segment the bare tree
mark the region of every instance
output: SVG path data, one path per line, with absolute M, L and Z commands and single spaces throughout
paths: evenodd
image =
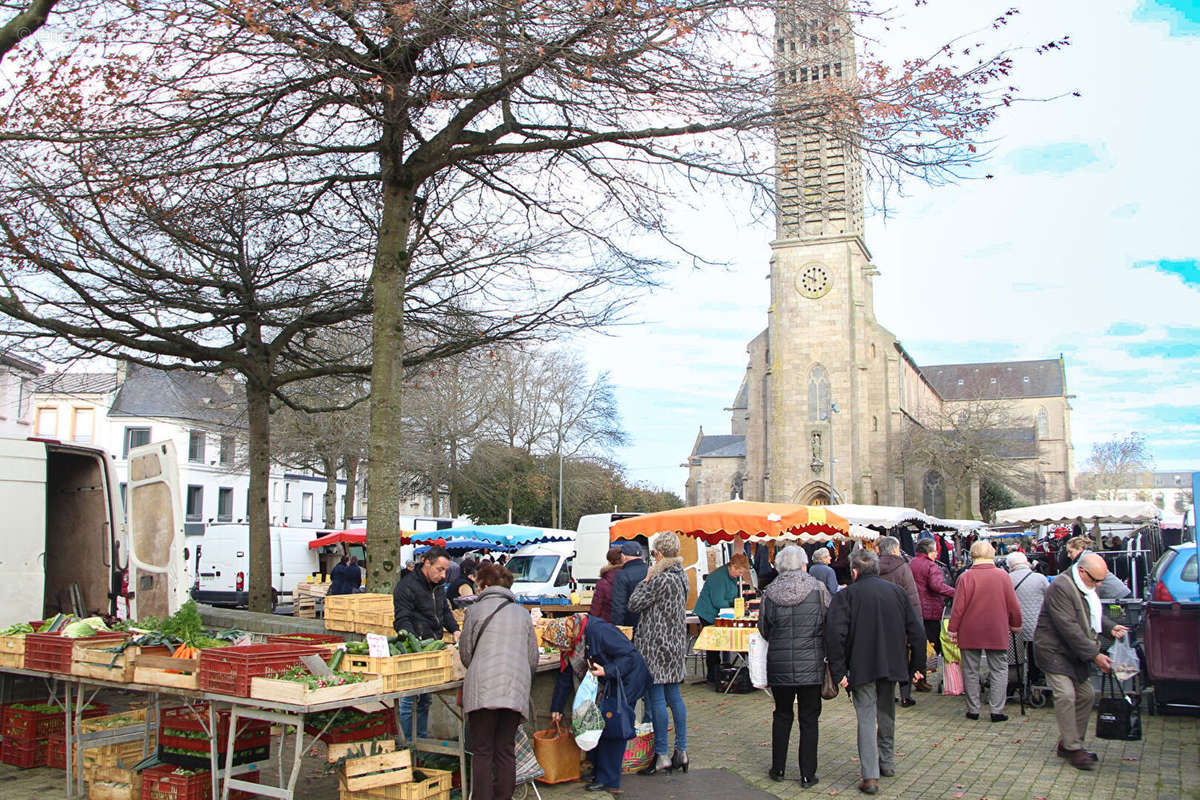
M 1149 474 L 1153 468 L 1153 460 L 1147 448 L 1145 435 L 1136 432 L 1132 432 L 1124 437 L 1116 436 L 1106 442 L 1094 444 L 1087 463 L 1089 472 L 1081 476 L 1081 489 L 1096 499 L 1118 499 L 1121 491 L 1141 488 L 1152 485 Z
M 32 35 L 45 24 L 51 11 L 60 0 L 24 0 L 20 2 L 0 1 L 0 11 L 4 12 L 7 21 L 0 25 L 0 61 L 23 40 Z

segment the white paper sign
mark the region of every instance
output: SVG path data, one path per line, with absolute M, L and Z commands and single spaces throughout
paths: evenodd
M 370 657 L 388 657 L 390 653 L 388 645 L 387 637 L 383 635 L 368 633 L 366 636 Z

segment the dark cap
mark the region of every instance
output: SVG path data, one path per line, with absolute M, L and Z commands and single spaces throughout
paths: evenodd
M 636 542 L 624 542 L 619 545 L 621 552 L 625 555 L 640 557 L 642 554 L 642 547 Z

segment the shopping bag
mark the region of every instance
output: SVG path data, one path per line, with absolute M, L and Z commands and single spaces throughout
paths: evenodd
M 596 748 L 605 726 L 604 719 L 597 703 L 598 682 L 595 676 L 588 672 L 581 682 L 574 698 L 571 725 L 571 730 L 574 735 L 576 744 L 582 751 L 589 751 Z
M 600 738 L 628 740 L 635 736 L 635 715 L 633 706 L 628 702 L 619 673 L 614 670 L 606 676 L 604 695 L 598 704 L 604 719 L 604 728 Z
M 532 750 L 537 762 L 544 774 L 537 778 L 540 782 L 551 784 L 577 780 L 580 776 L 580 750 L 570 732 L 558 721 L 544 731 L 538 731 L 534 733 Z M 520 756 L 518 752 L 518 777 L 520 773 Z
M 636 726 L 635 736 L 627 742 L 625 751 L 622 758 L 622 774 L 634 774 L 649 765 L 654 756 L 653 743 L 654 745 L 653 726 L 649 723 L 643 723 Z
M 951 641 L 948 626 L 949 620 L 944 618 L 942 622 L 941 637 L 942 651 L 944 660 L 948 663 L 953 662 L 957 663 L 961 661 L 961 657 L 960 650 L 957 643 Z
M 523 727 L 518 726 L 514 739 L 515 773 L 516 784 L 522 784 L 543 777 L 545 773 L 538 760 L 529 736 Z M 573 738 L 564 730 L 564 734 L 573 746 Z M 578 763 L 578 751 L 576 747 L 576 763 Z
M 1096 737 L 1102 739 L 1135 741 L 1141 739 L 1140 711 L 1137 704 L 1127 695 L 1119 691 L 1116 678 L 1105 674 L 1102 678 L 1101 697 L 1099 702 L 1096 729 Z
M 943 695 L 962 695 L 964 691 L 964 681 L 961 669 L 961 664 L 957 661 L 946 661 L 943 668 L 942 691 Z
M 598 690 L 598 681 L 595 675 L 588 672 L 583 677 L 576 692 L 572 705 L 573 709 L 577 708 L 587 701 L 596 702 Z
M 1127 680 L 1140 673 L 1140 664 L 1136 650 L 1128 641 L 1128 635 L 1115 641 L 1109 653 L 1112 663 L 1111 667 L 1118 680 Z
M 767 687 L 767 663 L 768 641 L 756 631 L 749 636 L 748 651 L 748 666 L 750 681 L 755 688 L 763 689 Z

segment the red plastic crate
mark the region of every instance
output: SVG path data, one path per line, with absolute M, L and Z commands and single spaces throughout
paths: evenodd
M 72 670 L 73 650 L 76 639 L 64 636 L 60 633 L 26 633 L 24 667 L 27 669 L 70 674 Z M 98 633 L 87 640 L 91 642 L 104 641 L 116 642 L 125 638 L 125 633 L 112 633 Z
M 141 800 L 211 800 L 211 773 L 207 771 L 198 772 L 193 775 L 173 775 L 176 766 L 167 764 L 142 770 L 142 789 Z M 248 800 L 257 796 L 241 790 L 230 790 L 230 800 Z M 259 783 L 259 772 L 256 770 L 237 776 L 238 780 Z
M 201 651 L 198 663 L 199 688 L 205 691 L 234 696 L 249 697 L 252 678 L 265 676 L 284 671 L 299 664 L 303 655 L 324 655 L 325 649 L 318 646 L 282 643 L 272 643 L 219 648 L 208 648 Z
M 0 747 L 0 762 L 18 767 L 22 769 L 45 766 L 47 762 L 47 740 L 29 742 L 5 738 Z
M 358 719 L 342 724 L 331 725 L 322 735 L 321 731 L 322 725 L 306 724 L 305 729 L 308 734 L 315 737 L 328 744 L 346 743 L 386 737 L 396 737 L 397 729 L 394 714 L 391 709 L 385 709 L 370 715 L 368 719 Z
M 3 722 L 0 730 L 6 740 L 10 738 L 27 742 L 46 739 L 52 734 L 65 732 L 65 710 L 59 709 L 50 712 L 18 708 L 22 703 L 9 703 L 3 707 Z M 91 703 L 83 709 L 82 716 L 86 718 L 104 715 L 108 710 L 106 705 L 101 703 Z
M 49 736 L 47 740 L 46 766 L 61 770 L 66 770 L 66 761 L 65 732 L 58 732 Z
M 344 644 L 345 640 L 342 636 L 318 633 L 292 633 L 288 634 L 272 634 L 266 636 L 266 643 L 271 644 L 283 643 L 312 645 L 329 644 Z
M 211 732 L 207 731 L 207 703 L 194 706 L 196 714 L 186 706 L 163 709 L 160 715 L 158 739 L 158 754 L 161 759 L 175 765 L 200 768 L 209 766 L 209 747 Z M 264 759 L 269 752 L 270 742 L 270 724 L 260 720 L 240 720 L 235 741 L 234 764 L 254 763 Z M 217 713 L 217 741 L 221 764 L 225 763 L 229 729 L 230 711 L 224 710 Z M 192 755 L 166 751 L 165 748 L 189 751 Z M 190 737 L 186 734 L 201 734 L 200 738 Z

